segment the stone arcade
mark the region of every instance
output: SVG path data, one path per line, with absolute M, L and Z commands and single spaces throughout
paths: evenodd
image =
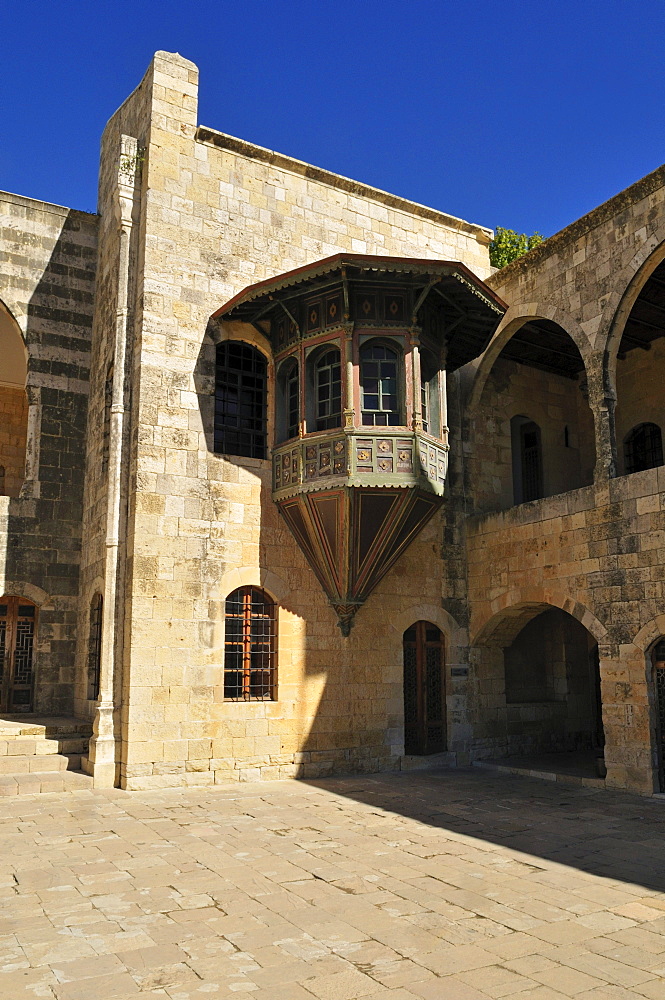
M 489 266 L 490 231 L 197 124 L 197 69 L 181 56 L 159 52 L 141 84 L 111 119 L 102 138 L 98 215 L 2 194 L 0 325 L 0 791 L 67 787 L 67 778 L 130 789 L 403 768 L 434 761 L 452 766 L 580 750 L 604 760 L 605 784 L 649 794 L 665 789 L 665 472 L 663 450 L 665 355 L 665 168 L 660 168 L 498 273 Z

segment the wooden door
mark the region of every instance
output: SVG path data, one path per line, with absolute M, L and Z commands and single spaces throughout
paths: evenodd
M 32 602 L 16 596 L 2 596 L 0 600 L 0 712 L 31 712 L 33 705 L 33 662 L 35 631 L 37 611 L 36 607 Z
M 404 681 L 405 753 L 409 755 L 425 755 L 446 751 L 446 724 L 444 639 L 439 629 L 430 622 L 418 621 L 403 634 Z

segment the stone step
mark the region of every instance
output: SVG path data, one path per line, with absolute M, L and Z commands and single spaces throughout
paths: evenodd
M 70 733 L 48 737 L 36 736 L 23 736 L 6 739 L 0 738 L 0 761 L 9 756 L 15 757 L 39 755 L 43 756 L 64 753 L 87 753 L 89 741 L 89 736 L 78 733 Z
M 598 777 L 572 774 L 545 767 L 530 767 L 522 765 L 513 765 L 492 760 L 475 760 L 471 763 L 473 767 L 521 777 L 534 778 L 571 785 L 594 788 L 605 788 L 605 779 Z
M 24 756 L 10 756 L 0 757 L 0 775 L 15 775 L 39 772 L 57 772 L 81 769 L 81 754 L 55 754 Z
M 51 771 L 31 772 L 24 774 L 0 775 L 0 797 L 27 794 L 84 790 L 93 788 L 93 778 L 77 770 L 64 770 L 62 771 Z
M 453 768 L 457 767 L 457 753 L 449 751 L 428 755 L 405 755 L 401 758 L 400 767 L 401 771 L 420 770 L 426 770 L 440 768 Z
M 5 716 L 0 717 L 0 741 L 6 741 L 28 737 L 37 738 L 52 738 L 60 736 L 69 737 L 75 735 L 82 737 L 89 737 L 92 732 L 92 723 L 88 720 L 83 720 L 67 717 L 54 716 L 50 717 L 33 714 Z

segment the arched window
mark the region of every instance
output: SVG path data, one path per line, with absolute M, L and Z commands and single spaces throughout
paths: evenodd
M 98 593 L 93 596 L 90 607 L 88 643 L 87 682 L 87 700 L 95 700 L 99 697 L 101 654 L 102 620 L 103 596 Z
M 541 499 L 544 493 L 543 486 L 542 451 L 540 426 L 522 415 L 511 418 L 511 433 L 513 464 L 513 491 L 515 504 Z
M 336 348 L 332 348 L 321 353 L 315 361 L 315 430 L 322 430 L 339 427 L 341 423 L 341 372 L 340 351 Z
M 421 377 L 421 416 L 424 431 L 435 436 L 441 436 L 440 401 L 438 382 L 438 375 L 439 369 L 432 351 L 425 349 L 421 349 L 420 357 Z
M 400 413 L 398 387 L 399 357 L 397 351 L 384 344 L 371 343 L 361 347 L 360 354 L 361 408 L 363 425 L 387 426 L 400 424 Z
M 225 610 L 224 699 L 235 701 L 276 700 L 277 681 L 276 670 L 276 607 L 268 595 L 259 588 L 248 586 L 237 589 L 227 597 Z
M 655 423 L 642 423 L 631 429 L 624 442 L 624 450 L 625 472 L 628 474 L 658 467 L 663 464 L 663 458 L 662 437 L 660 428 Z
M 298 361 L 294 358 L 288 358 L 280 367 L 277 380 L 278 388 L 277 441 L 282 442 L 298 436 L 300 421 L 300 387 L 299 383 L 300 375 Z
M 226 341 L 217 345 L 216 359 L 214 444 L 214 452 L 263 459 L 266 455 L 266 377 L 267 365 L 265 357 L 254 347 L 238 341 Z

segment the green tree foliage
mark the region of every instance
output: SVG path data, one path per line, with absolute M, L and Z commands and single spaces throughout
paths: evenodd
M 520 234 L 513 230 L 500 227 L 496 227 L 495 236 L 489 247 L 490 253 L 490 262 L 494 267 L 501 268 L 527 253 L 527 252 L 543 242 L 543 236 L 536 231 L 532 235 Z

